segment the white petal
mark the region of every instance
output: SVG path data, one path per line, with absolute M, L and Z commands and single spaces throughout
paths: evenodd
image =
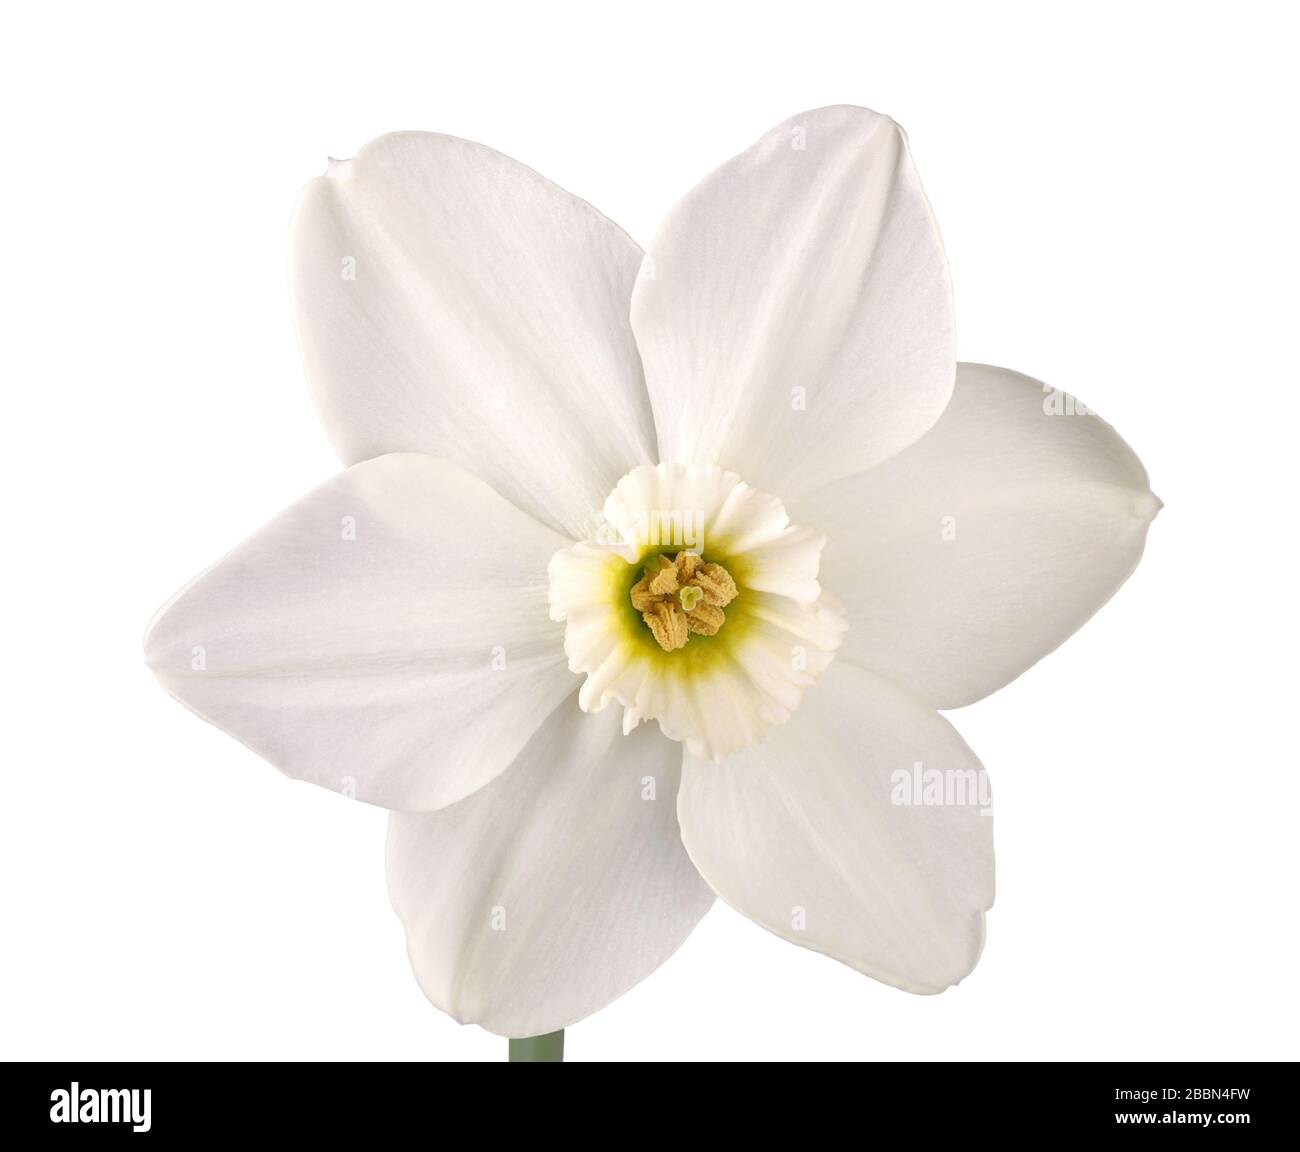
M 636 243 L 594 209 L 508 157 L 480 145 L 441 135 L 407 132 L 381 137 L 307 186 L 296 209 L 291 238 L 292 285 L 307 373 L 329 435 L 346 464 L 395 451 L 418 451 L 454 460 L 544 522 L 580 539 L 614 482 L 633 466 L 656 459 L 653 424 L 627 312 L 642 253 Z
M 984 913 L 993 902 L 992 821 L 986 782 L 978 760 L 947 721 L 872 674 L 837 662 L 808 696 L 794 722 L 721 765 L 686 757 L 678 806 L 683 840 L 699 871 L 722 899 L 778 936 L 833 957 L 870 976 L 914 993 L 938 992 L 963 978 L 977 963 L 984 937 Z
M 545 718 L 574 687 L 562 650 L 562 629 L 547 619 L 546 561 L 562 539 L 453 464 L 417 455 L 391 455 L 354 466 L 308 494 L 185 588 L 156 615 L 145 638 L 146 659 L 165 687 L 182 702 L 292 776 L 389 808 L 424 810 L 457 801 L 506 768 Z
M 1105 603 L 1137 566 L 1150 522 L 1159 508 L 1140 461 L 1112 429 L 1070 398 L 1031 379 L 1000 368 L 962 364 L 952 402 L 935 428 L 907 452 L 869 472 L 828 487 L 801 502 L 798 515 L 827 532 L 821 577 L 843 598 L 851 620 L 841 657 L 872 668 L 936 708 L 957 707 L 981 698 L 1009 682 L 1065 640 Z
M 583 714 L 571 698 L 541 729 L 508 772 L 465 801 L 433 814 L 394 814 L 389 824 L 388 873 L 392 902 L 406 929 L 409 956 L 420 985 L 433 1003 L 463 1023 L 476 1023 L 500 1035 L 523 1037 L 565 1028 L 608 1004 L 652 972 L 674 952 L 711 905 L 714 897 L 695 871 L 681 845 L 675 808 L 680 772 L 678 747 L 647 728 L 622 737 L 616 716 Z
M 955 374 L 951 294 L 942 243 L 901 130 L 891 119 L 863 109 L 840 106 L 809 112 L 783 123 L 704 180 L 673 209 L 652 244 L 632 302 L 632 322 L 645 366 L 663 460 L 719 464 L 786 500 L 891 456 L 922 435 L 944 410 Z
M 550 606 L 553 619 L 566 621 L 565 644 L 571 670 L 586 676 L 579 698 L 583 709 L 597 711 L 616 701 L 624 707 L 624 729 L 655 719 L 664 733 L 702 757 L 720 759 L 759 740 L 770 725 L 786 723 L 809 687 L 830 661 L 844 631 L 843 607 L 819 588 L 817 563 L 823 540 L 817 533 L 791 525 L 781 501 L 714 467 L 664 464 L 634 469 L 613 491 L 603 511 L 612 536 L 608 543 L 582 543 L 557 553 L 550 565 Z M 726 622 L 715 637 L 694 637 L 679 651 L 663 652 L 629 601 L 629 590 L 641 574 L 645 555 L 688 546 L 723 565 L 738 583 L 738 597 L 726 607 Z

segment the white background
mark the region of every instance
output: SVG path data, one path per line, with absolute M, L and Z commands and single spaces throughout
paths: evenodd
M 1281 4 L 648 4 L 418 5 L 25 6 L 3 34 L 3 543 L 4 792 L 0 802 L 0 1056 L 11 1058 L 501 1059 L 505 1042 L 440 1015 L 417 990 L 383 880 L 384 813 L 289 780 L 167 698 L 140 662 L 139 639 L 149 614 L 183 582 L 336 468 L 307 398 L 287 301 L 286 229 L 299 186 L 385 130 L 425 127 L 490 143 L 594 203 L 644 243 L 674 198 L 773 124 L 806 108 L 851 101 L 893 114 L 907 129 L 953 265 L 961 358 L 1012 366 L 1075 394 L 1115 425 L 1142 457 L 1165 504 L 1137 575 L 1081 634 L 1002 693 L 951 717 L 988 766 L 997 794 L 998 897 L 982 963 L 957 990 L 915 999 L 775 938 L 719 904 L 665 968 L 568 1035 L 570 1059 L 1297 1058 L 1296 441 L 1298 214 L 1296 28 Z

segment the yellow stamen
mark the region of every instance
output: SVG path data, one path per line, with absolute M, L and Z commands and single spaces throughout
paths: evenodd
M 630 589 L 630 600 L 662 649 L 672 651 L 684 647 L 692 633 L 707 636 L 715 635 L 726 621 L 723 608 L 737 597 L 738 590 L 734 580 L 721 565 L 704 561 L 698 554 L 684 551 L 671 558 L 659 554 L 647 564 L 644 576 Z

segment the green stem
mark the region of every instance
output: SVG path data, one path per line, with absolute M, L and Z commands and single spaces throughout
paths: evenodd
M 560 1030 L 547 1034 L 533 1037 L 509 1040 L 509 1062 L 563 1062 L 564 1031 Z

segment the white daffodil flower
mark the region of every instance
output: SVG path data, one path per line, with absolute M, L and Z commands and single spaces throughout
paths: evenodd
M 899 126 L 866 109 L 833 106 L 786 121 L 700 183 L 670 213 L 647 253 L 599 212 L 507 157 L 468 141 L 418 132 L 383 136 L 306 186 L 292 224 L 292 286 L 308 377 L 329 434 L 346 466 L 176 594 L 147 630 L 147 660 L 169 693 L 289 774 L 391 809 L 388 884 L 423 991 L 454 1018 L 515 1038 L 561 1030 L 612 1001 L 672 955 L 718 896 L 772 932 L 909 992 L 939 993 L 976 965 L 994 892 L 992 830 L 980 763 L 940 711 L 976 701 L 1013 679 L 1073 633 L 1134 570 L 1158 504 L 1139 460 L 1111 428 L 1072 400 L 1010 370 L 955 363 L 951 290 L 941 239 Z

